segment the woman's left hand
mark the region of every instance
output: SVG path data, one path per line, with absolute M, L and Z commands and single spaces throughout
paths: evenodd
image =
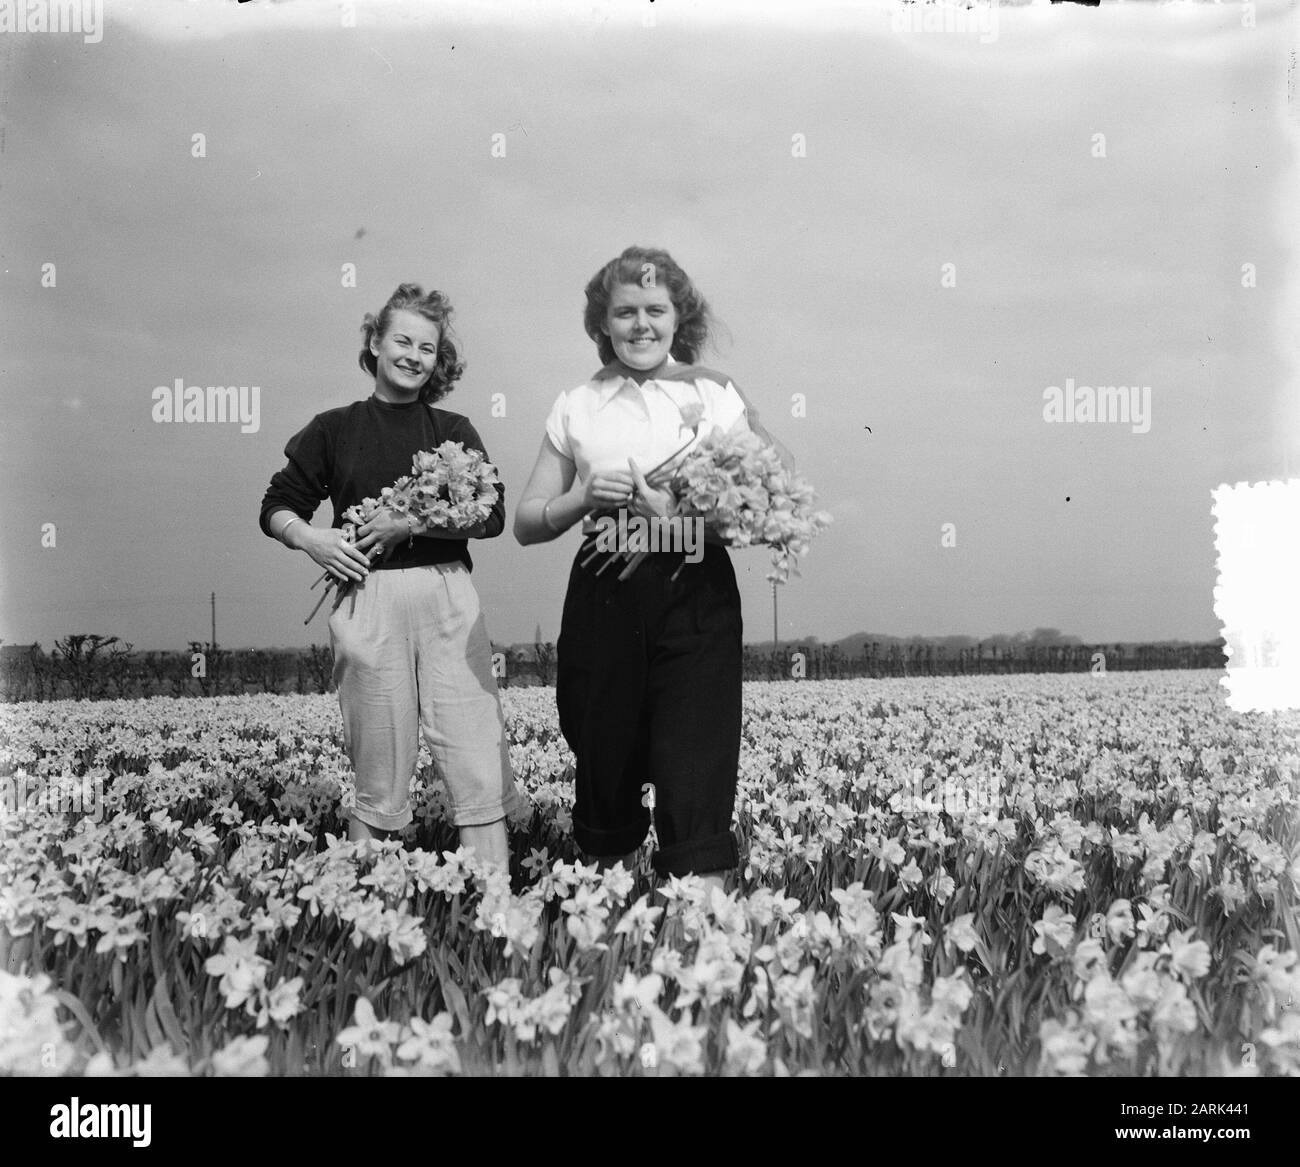
M 634 481 L 634 489 L 629 508 L 633 513 L 646 518 L 669 517 L 675 510 L 675 499 L 670 491 L 657 489 L 650 486 L 633 458 L 629 457 L 628 462 Z
M 413 530 L 406 515 L 396 515 L 385 509 L 379 511 L 374 517 L 357 529 L 356 547 L 368 555 L 377 549 L 379 554 L 384 555 L 397 545 L 408 540 Z

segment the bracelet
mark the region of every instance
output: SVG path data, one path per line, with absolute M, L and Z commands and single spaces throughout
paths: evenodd
M 555 499 L 548 499 L 544 505 L 542 515 L 544 524 L 553 534 L 561 534 L 563 529 L 552 524 L 549 515 L 549 507 Z
M 410 515 L 407 516 L 408 526 L 408 549 L 413 549 L 414 534 L 413 525 Z
M 284 535 L 288 528 L 294 521 L 305 521 L 299 516 L 295 515 L 283 525 L 279 532 L 278 537 L 282 543 L 284 540 Z

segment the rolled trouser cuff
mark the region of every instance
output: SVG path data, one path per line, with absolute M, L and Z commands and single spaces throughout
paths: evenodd
M 509 817 L 521 807 L 523 799 L 516 788 L 506 798 L 496 800 L 490 803 L 464 808 L 457 808 L 451 816 L 453 825 L 457 827 L 488 825 Z
M 659 849 L 653 857 L 653 867 L 660 876 L 675 876 L 680 877 L 690 874 L 700 874 L 733 869 L 739 865 L 739 851 L 733 833 L 729 830 L 706 838 L 687 841 Z
M 413 821 L 413 812 L 408 801 L 405 808 L 397 812 L 387 813 L 360 806 L 352 807 L 349 812 L 351 817 L 371 828 L 385 830 L 401 830 Z
M 650 819 L 648 811 L 643 822 L 611 830 L 596 830 L 587 827 L 575 818 L 573 826 L 574 840 L 585 855 L 595 858 L 608 858 L 621 857 L 639 848 L 644 841 L 649 828 Z

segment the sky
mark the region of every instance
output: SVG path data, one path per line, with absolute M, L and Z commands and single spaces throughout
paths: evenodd
M 207 640 L 214 591 L 218 642 L 228 648 L 327 642 L 324 614 L 304 628 L 315 565 L 259 532 L 257 510 L 288 439 L 318 412 L 368 396 L 374 385 L 357 366 L 361 321 L 406 280 L 449 294 L 467 373 L 441 406 L 469 416 L 503 475 L 510 515 L 532 468 L 550 405 L 601 363 L 581 324 L 584 283 L 628 244 L 665 246 L 704 292 L 723 326 L 703 361 L 735 378 L 835 518 L 778 598 L 779 636 L 995 634 L 1051 626 L 1091 641 L 1215 638 L 1213 489 L 1300 474 L 1295 342 L 1296 262 L 1284 208 L 1296 205 L 1295 6 L 1260 3 L 1248 28 L 1239 5 L 998 8 L 996 29 L 901 27 L 891 7 L 672 4 L 418 5 L 333 5 L 106 3 L 98 42 L 73 32 L 0 32 L 0 506 L 0 639 L 47 646 L 72 631 L 115 635 L 145 650 Z M 577 536 L 521 548 L 507 532 L 472 545 L 475 580 L 495 642 L 554 640 Z M 154 422 L 154 389 L 183 384 L 258 386 L 258 424 Z M 1046 420 L 1044 391 L 1066 385 L 1139 387 L 1150 408 L 1144 424 Z M 767 553 L 733 551 L 750 642 L 773 636 Z

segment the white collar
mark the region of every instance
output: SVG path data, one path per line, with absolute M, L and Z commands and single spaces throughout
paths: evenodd
M 608 378 L 596 382 L 597 402 L 596 409 L 600 410 L 624 388 L 629 385 L 638 388 L 642 388 L 644 384 L 656 383 L 657 378 L 649 378 L 640 385 L 630 376 L 626 375 L 620 378 Z M 681 364 L 670 353 L 667 358 L 666 365 L 671 366 Z

